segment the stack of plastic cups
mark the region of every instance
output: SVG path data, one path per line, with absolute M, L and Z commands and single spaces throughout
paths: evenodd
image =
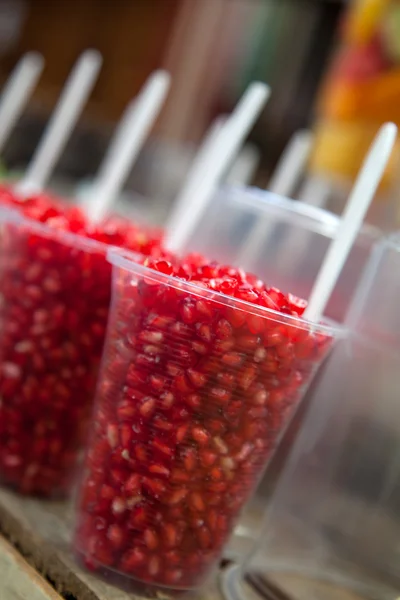
M 247 263 L 248 269 L 285 292 L 289 291 L 303 298 L 308 298 L 314 282 L 327 250 L 339 227 L 340 219 L 332 213 L 254 188 L 225 188 L 220 191 L 208 208 L 192 237 L 186 250 L 198 251 L 227 263 L 240 265 L 244 250 L 244 240 L 251 238 L 250 233 L 261 219 L 265 220 L 268 231 L 265 241 Z M 245 511 L 225 553 L 226 557 L 240 560 L 250 551 L 257 536 L 269 497 L 308 409 L 311 397 L 311 390 L 306 395 L 264 476 L 262 481 L 250 503 L 249 509 Z M 358 236 L 340 276 L 325 313 L 332 320 L 342 323 L 374 244 L 379 237 L 379 231 L 369 226 L 364 226 Z
M 400 589 L 400 405 L 399 401 L 400 321 L 398 306 L 400 287 L 400 236 L 396 235 L 381 242 L 375 249 L 358 289 L 347 320 L 353 333 L 349 341 L 338 344 L 311 398 L 310 409 L 267 513 L 265 527 L 256 550 L 243 566 L 230 571 L 224 581 L 226 596 L 232 598 L 277 597 L 299 600 L 305 598 L 389 600 L 397 597 Z
M 308 322 L 238 300 L 138 264 L 122 251 L 111 250 L 108 257 L 113 265 L 113 298 L 91 432 L 77 507 L 78 519 L 75 541 L 75 550 L 89 568 L 118 577 L 119 582 L 131 585 L 140 582 L 149 594 L 156 589 L 191 589 L 199 587 L 215 569 L 243 506 L 255 487 L 292 413 L 300 401 L 305 388 L 334 341 L 337 328 Z

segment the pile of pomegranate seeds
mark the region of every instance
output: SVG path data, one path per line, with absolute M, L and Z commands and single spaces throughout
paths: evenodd
M 207 262 L 200 256 L 190 256 L 180 265 L 164 259 L 147 259 L 144 264 L 161 274 L 176 276 L 169 279 L 138 267 L 136 273 L 116 267 L 115 292 L 102 370 L 99 381 L 93 423 L 79 495 L 75 548 L 90 569 L 112 569 L 150 585 L 190 588 L 200 585 L 216 563 L 244 504 L 254 487 L 310 377 L 329 349 L 332 340 L 329 335 L 308 329 L 307 323 L 289 318 L 304 312 L 304 302 L 267 287 L 253 276 L 236 269 Z M 279 314 L 263 311 L 258 307 L 274 308 Z
M 111 292 L 111 267 L 105 258 L 106 244 L 121 245 L 134 251 L 163 256 L 160 246 L 161 232 L 149 233 L 116 217 L 97 227 L 90 227 L 79 209 L 65 206 L 53 198 L 43 195 L 19 201 L 8 188 L 1 188 L 0 204 L 19 208 L 23 214 L 37 222 L 40 226 L 9 224 L 3 227 L 0 246 L 0 480 L 21 492 L 46 496 L 64 495 L 69 491 L 76 462 L 85 440 L 104 340 Z

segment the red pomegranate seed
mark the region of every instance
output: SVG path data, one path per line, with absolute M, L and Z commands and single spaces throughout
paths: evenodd
M 182 443 L 184 441 L 186 437 L 188 432 L 189 426 L 188 424 L 185 424 L 178 427 L 176 437 L 178 443 Z
M 180 541 L 180 537 L 178 531 L 176 527 L 170 523 L 164 523 L 162 530 L 162 534 L 164 545 L 168 548 L 173 549 L 177 547 Z
M 112 511 L 114 515 L 118 515 L 124 513 L 126 509 L 126 503 L 124 499 L 122 498 L 118 498 L 118 497 L 113 499 L 112 504 Z
M 207 527 L 203 526 L 203 527 L 198 529 L 197 531 L 197 535 L 200 546 L 203 550 L 210 548 L 211 544 L 211 535 Z
M 139 409 L 139 412 L 142 417 L 146 419 L 149 419 L 154 412 L 156 406 L 156 402 L 155 398 L 151 397 L 147 397 L 143 399 L 143 402 Z
M 165 580 L 168 585 L 172 585 L 177 584 L 182 580 L 183 576 L 183 570 L 179 569 L 172 569 L 174 570 L 170 570 L 166 571 L 165 576 Z
M 153 555 L 150 559 L 149 563 L 148 564 L 148 572 L 151 577 L 155 577 L 159 572 L 160 570 L 160 559 L 156 556 Z
M 158 547 L 159 543 L 159 540 L 157 535 L 153 529 L 149 528 L 147 528 L 144 532 L 143 536 L 145 544 L 150 550 L 154 550 Z
M 224 364 L 230 367 L 239 367 L 243 362 L 243 355 L 239 353 L 235 352 L 229 352 L 223 355 L 221 360 Z
M 129 478 L 125 481 L 124 486 L 125 493 L 129 496 L 133 496 L 138 493 L 140 492 L 141 486 L 141 479 L 138 473 L 134 473 L 129 476 Z
M 201 464 L 205 467 L 209 467 L 213 465 L 216 461 L 217 459 L 217 455 L 211 451 L 205 449 L 200 452 L 200 458 Z
M 210 437 L 207 431 L 204 429 L 200 427 L 194 427 L 192 430 L 192 437 L 200 446 L 204 446 L 208 444 Z
M 207 382 L 207 378 L 204 373 L 202 373 L 193 369 L 188 369 L 186 372 L 189 379 L 192 384 L 193 385 L 197 388 L 202 388 Z
M 166 488 L 165 484 L 160 480 L 156 479 L 152 479 L 145 477 L 142 481 L 143 488 L 152 496 L 157 498 L 162 496 L 165 492 Z
M 141 549 L 136 547 L 132 549 L 127 551 L 122 557 L 120 563 L 120 567 L 123 572 L 130 573 L 135 573 L 138 568 L 144 565 L 147 560 L 147 554 Z
M 139 461 L 143 463 L 147 461 L 147 451 L 146 447 L 142 444 L 136 444 L 134 448 L 134 453 L 136 457 Z
M 170 470 L 168 469 L 164 466 L 160 464 L 154 464 L 149 467 L 149 472 L 155 475 L 163 476 L 164 477 L 168 477 L 170 474 Z
M 124 546 L 126 538 L 125 533 L 121 526 L 114 524 L 108 528 L 107 536 L 110 541 L 112 547 L 116 550 L 120 550 Z
M 196 511 L 203 512 L 205 509 L 205 504 L 203 499 L 200 493 L 196 492 L 192 492 L 190 495 L 189 499 L 189 503 L 191 508 Z
M 152 447 L 166 457 L 172 457 L 173 453 L 173 449 L 169 446 L 167 444 L 163 443 L 161 439 L 155 438 L 152 442 Z
M 129 526 L 134 529 L 138 529 L 141 530 L 143 526 L 148 522 L 148 516 L 143 506 L 136 506 L 130 514 L 129 519 Z
M 188 489 L 184 487 L 182 487 L 171 493 L 169 497 L 166 499 L 166 503 L 170 506 L 174 506 L 180 504 L 186 497 L 188 493 Z
M 113 424 L 108 426 L 107 431 L 107 437 L 109 444 L 111 448 L 115 448 L 117 446 L 119 437 L 118 432 L 118 426 Z
M 195 449 L 193 448 L 187 448 L 185 451 L 183 459 L 183 463 L 185 468 L 187 472 L 191 472 L 196 468 L 197 462 L 197 453 Z

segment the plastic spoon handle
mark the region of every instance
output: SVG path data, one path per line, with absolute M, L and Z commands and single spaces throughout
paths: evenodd
M 381 127 L 371 147 L 360 171 L 347 202 L 336 237 L 331 244 L 313 287 L 307 308 L 304 314 L 304 318 L 317 323 L 323 314 L 327 303 L 360 228 L 369 207 L 373 199 L 388 162 L 396 139 L 397 129 L 395 125 L 390 122 Z
M 313 140 L 312 133 L 306 130 L 302 130 L 294 134 L 284 151 L 274 172 L 269 183 L 268 188 L 270 192 L 283 196 L 292 197 L 306 166 L 312 148 Z
M 179 196 L 178 203 L 189 207 L 182 214 L 182 218 L 179 222 L 171 221 L 167 229 L 165 243 L 169 250 L 176 252 L 182 251 L 197 224 L 201 218 L 221 179 L 239 151 L 270 95 L 270 88 L 265 84 L 257 82 L 251 84 L 242 97 L 232 114 L 215 137 L 207 155 L 202 162 L 201 168 L 195 175 L 200 184 L 195 187 L 191 178 L 194 173 L 190 173 Z
M 175 202 L 168 220 L 167 231 L 177 231 L 181 223 L 186 222 L 191 209 L 191 204 L 190 199 L 194 197 L 197 191 L 198 187 L 202 185 L 202 180 L 204 176 L 204 170 L 208 160 L 209 153 L 215 145 L 223 126 L 226 121 L 226 117 L 222 117 L 216 119 L 210 126 L 198 151 L 194 159 L 185 183 Z
M 304 130 L 294 134 L 284 151 L 274 172 L 269 183 L 268 188 L 270 192 L 283 196 L 292 197 L 307 162 L 312 147 L 313 139 L 311 132 Z M 262 216 L 249 233 L 241 245 L 242 249 L 239 254 L 238 259 L 242 267 L 252 270 L 255 261 L 259 256 L 263 248 L 275 225 L 273 221 L 269 220 L 267 216 Z
M 56 163 L 60 156 L 88 98 L 96 80 L 102 61 L 101 55 L 97 51 L 89 50 L 82 54 L 73 69 L 63 89 L 59 100 L 23 179 L 16 187 L 17 193 L 24 195 L 41 191 L 46 184 Z
M 29 52 L 20 60 L 6 83 L 0 98 L 0 152 L 2 151 L 15 125 L 27 103 L 36 84 L 42 72 L 44 64 L 43 58 L 40 54 L 33 52 Z
M 119 194 L 145 142 L 166 98 L 171 82 L 170 75 L 165 71 L 160 70 L 153 73 L 149 78 L 138 96 L 130 103 L 123 116 L 110 147 L 97 176 L 85 205 L 86 212 L 93 221 L 100 221 L 110 209 L 115 199 Z
M 257 148 L 250 144 L 246 144 L 237 157 L 227 175 L 224 183 L 229 186 L 240 186 L 249 185 L 253 178 L 260 161 L 260 154 Z

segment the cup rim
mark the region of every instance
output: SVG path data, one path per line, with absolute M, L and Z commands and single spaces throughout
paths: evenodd
M 75 233 L 57 229 L 46 224 L 29 217 L 27 217 L 16 208 L 12 207 L 6 207 L 0 206 L 0 223 L 14 223 L 22 226 L 26 226 L 38 233 L 46 233 L 48 238 L 50 233 L 54 239 L 58 240 L 62 243 L 68 243 L 72 246 L 80 247 L 81 249 L 94 250 L 100 250 L 104 251 L 112 247 L 118 247 Z
M 307 222 L 307 227 L 301 226 L 303 228 L 313 233 L 317 233 L 329 238 L 333 238 L 340 223 L 340 216 L 333 213 L 325 209 L 307 204 L 299 200 L 295 200 L 254 186 L 223 186 L 218 190 L 217 195 L 228 195 L 231 202 L 245 206 L 264 214 L 271 210 L 274 211 L 288 223 L 299 217 Z M 371 238 L 377 241 L 381 239 L 383 234 L 379 228 L 364 222 L 358 235 L 362 238 Z
M 132 273 L 138 273 L 149 279 L 168 285 L 176 289 L 185 290 L 200 297 L 208 296 L 210 300 L 213 300 L 230 307 L 234 306 L 246 312 L 256 316 L 269 317 L 282 324 L 287 324 L 331 336 L 336 339 L 345 337 L 347 333 L 347 327 L 328 319 L 323 323 L 315 323 L 302 318 L 290 315 L 286 315 L 276 310 L 264 307 L 211 290 L 201 287 L 195 283 L 182 280 L 175 276 L 161 273 L 144 265 L 137 262 L 138 258 L 144 256 L 115 246 L 107 249 L 107 258 L 108 262 L 117 267 L 122 268 Z
M 386 237 L 381 240 L 380 245 L 384 248 L 389 248 L 396 251 L 396 252 L 400 252 L 400 231 L 395 231 L 397 232 L 392 233 Z

